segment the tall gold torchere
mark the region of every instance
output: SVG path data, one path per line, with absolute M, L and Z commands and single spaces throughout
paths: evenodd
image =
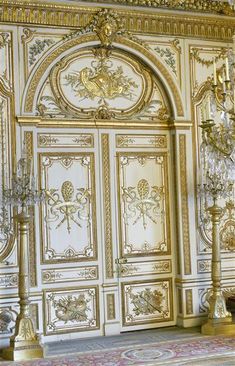
M 33 205 L 44 198 L 44 193 L 36 191 L 34 178 L 32 176 L 31 168 L 32 164 L 24 150 L 22 156 L 17 165 L 17 172 L 12 179 L 12 188 L 4 191 L 4 203 L 22 207 L 21 208 L 21 212 L 14 216 L 14 219 L 17 220 L 19 244 L 18 248 L 19 252 L 19 280 L 18 289 L 20 310 L 16 320 L 15 329 L 15 333 L 10 339 L 10 346 L 3 350 L 3 358 L 10 360 L 24 360 L 43 357 L 43 349 L 39 342 L 39 338 L 34 329 L 34 325 L 30 315 L 30 309 L 29 256 L 28 238 L 30 217 L 28 213 L 28 206 Z
M 235 324 L 232 323 L 232 318 L 231 313 L 227 311 L 225 298 L 224 298 L 221 286 L 221 254 L 219 234 L 219 225 L 223 210 L 221 206 L 226 198 L 230 197 L 234 192 L 235 170 L 235 69 L 234 54 L 230 50 L 223 66 L 219 69 L 220 73 L 219 76 L 214 62 L 214 82 L 208 95 L 208 99 L 202 110 L 202 117 L 203 121 L 201 125 L 202 131 L 201 158 L 202 171 L 201 188 L 201 193 L 206 196 L 206 201 L 210 202 L 208 210 L 211 216 L 212 228 L 212 292 L 209 298 L 209 313 L 207 322 L 202 325 L 201 332 L 208 335 L 223 334 L 235 334 Z

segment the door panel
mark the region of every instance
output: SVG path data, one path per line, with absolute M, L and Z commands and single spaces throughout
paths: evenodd
M 35 131 L 37 142 L 34 146 L 40 180 L 40 184 L 46 191 L 46 201 L 41 205 L 39 215 L 41 224 L 39 230 L 39 239 L 41 258 L 38 268 L 40 268 L 41 287 L 43 292 L 43 312 L 44 334 L 53 340 L 59 334 L 67 334 L 73 332 L 78 332 L 80 337 L 88 337 L 88 330 L 91 336 L 103 335 L 104 307 L 102 292 L 102 276 L 103 272 L 102 257 L 101 222 L 100 208 L 101 202 L 99 176 L 99 144 L 97 130 L 59 129 L 49 129 L 39 129 Z
M 82 153 L 59 153 L 57 152 L 40 154 L 39 159 L 40 168 L 41 184 L 46 191 L 47 202 L 42 206 L 42 235 L 43 243 L 42 247 L 43 251 L 43 262 L 64 262 L 82 260 L 92 260 L 96 259 L 97 248 L 96 231 L 96 222 L 94 168 L 94 153 L 90 153 L 86 152 Z
M 165 153 L 147 153 L 143 152 L 129 153 L 118 153 L 117 159 L 118 163 L 119 216 L 120 228 L 120 241 L 121 257 L 127 256 L 129 257 L 153 255 L 156 253 L 162 255 L 170 253 L 170 236 L 168 231 L 169 227 L 168 196 L 167 171 L 167 158 Z
M 173 232 L 171 227 L 173 207 L 170 203 L 171 182 L 170 175 L 169 135 L 153 133 L 144 135 L 136 133 L 116 134 L 116 168 L 118 220 L 119 226 L 118 239 L 119 256 L 116 260 L 120 284 L 120 308 L 122 316 L 122 332 L 137 329 L 145 329 L 158 326 L 165 326 L 175 324 L 174 313 L 174 297 L 172 285 L 174 273 L 171 245 Z

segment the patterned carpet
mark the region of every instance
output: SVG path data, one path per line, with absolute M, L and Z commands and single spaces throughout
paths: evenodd
M 37 360 L 18 362 L 1 361 L 0 366 L 80 366 L 127 366 L 131 365 L 146 366 L 161 366 L 165 365 L 184 366 L 235 366 L 235 337 L 231 337 L 219 336 L 215 337 L 201 336 L 197 336 L 192 338 L 151 343 L 132 346 L 128 345 L 117 348 L 87 351 L 74 354 L 69 353 L 65 356 L 53 357 Z

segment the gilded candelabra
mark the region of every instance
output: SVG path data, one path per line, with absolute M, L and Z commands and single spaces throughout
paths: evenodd
M 16 320 L 14 335 L 10 339 L 10 346 L 3 350 L 3 358 L 11 360 L 23 360 L 43 357 L 43 349 L 39 342 L 39 338 L 34 329 L 34 325 L 30 315 L 30 304 L 29 261 L 29 250 L 28 245 L 30 216 L 28 213 L 28 206 L 36 204 L 38 202 L 43 200 L 44 196 L 43 191 L 38 191 L 35 186 L 35 181 L 32 175 L 32 162 L 25 151 L 25 149 L 23 149 L 22 155 L 17 165 L 17 172 L 13 175 L 12 182 L 12 188 L 4 190 L 3 195 L 4 199 L 3 204 L 9 204 L 12 206 L 19 206 L 22 211 L 13 217 L 17 221 L 19 244 L 18 248 L 19 252 L 19 280 L 18 289 L 20 310 Z
M 231 313 L 227 311 L 226 303 L 221 286 L 221 255 L 219 233 L 219 226 L 221 217 L 223 213 L 223 209 L 220 205 L 221 199 L 225 199 L 232 194 L 235 180 L 235 88 L 234 55 L 230 50 L 228 55 L 218 74 L 215 62 L 214 63 L 214 73 L 213 84 L 208 97 L 206 106 L 204 105 L 202 109 L 202 122 L 201 126 L 202 130 L 201 158 L 202 166 L 201 192 L 207 197 L 207 201 L 212 202 L 208 210 L 211 216 L 212 228 L 212 292 L 209 298 L 209 313 L 207 322 L 203 324 L 201 330 L 203 334 L 235 334 L 235 324 L 232 323 L 232 318 Z

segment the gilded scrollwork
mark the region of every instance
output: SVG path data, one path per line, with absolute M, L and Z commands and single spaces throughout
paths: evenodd
M 44 284 L 53 283 L 67 282 L 69 281 L 74 282 L 85 280 L 94 280 L 98 279 L 98 270 L 97 266 L 87 266 L 85 267 L 75 267 L 66 269 L 62 269 L 44 270 L 42 272 L 42 281 Z
M 93 147 L 94 145 L 94 138 L 93 134 L 89 134 L 63 133 L 38 133 L 37 137 L 38 143 L 38 147 L 89 147 Z

